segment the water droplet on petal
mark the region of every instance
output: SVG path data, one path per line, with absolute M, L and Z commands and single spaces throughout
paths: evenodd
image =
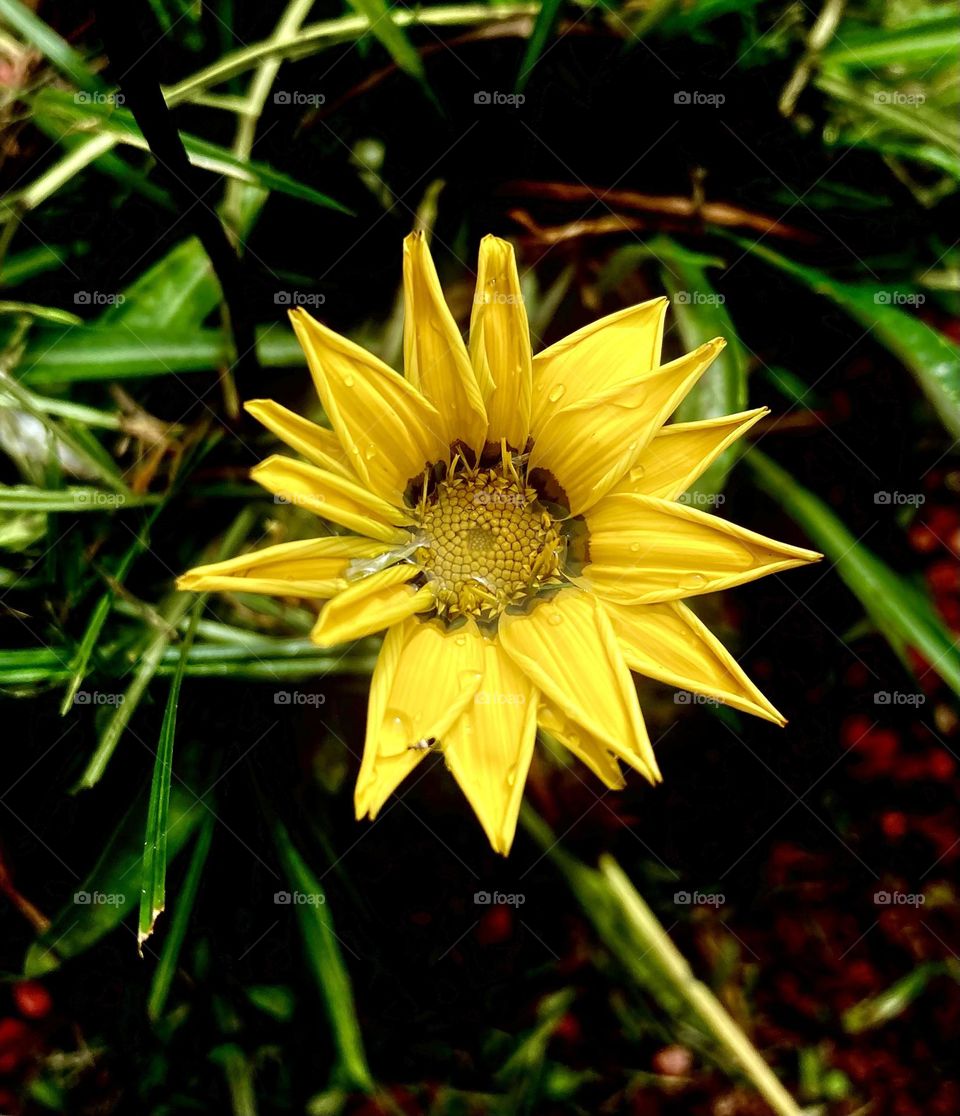
M 561 399 L 565 392 L 565 386 L 561 384 L 557 384 L 549 393 L 548 398 L 550 402 L 555 403 Z
M 552 609 L 547 618 L 549 623 L 554 626 L 560 625 L 564 620 L 563 614 L 557 609 Z
M 386 755 L 395 754 L 405 751 L 415 736 L 410 718 L 405 712 L 395 709 L 387 709 L 384 714 L 381 736 L 381 752 Z
M 634 553 L 638 553 L 641 549 L 641 544 L 638 542 L 634 542 L 629 545 L 629 550 Z
M 342 382 L 345 387 L 349 388 L 353 386 L 355 382 L 354 376 L 350 373 L 346 373 L 343 377 Z
M 508 769 L 506 777 L 508 785 L 512 787 L 516 782 L 518 772 L 516 763 Z
M 474 670 L 466 670 L 459 672 L 459 681 L 462 689 L 466 690 L 476 688 L 482 680 L 482 673 Z
M 691 573 L 683 576 L 679 581 L 678 588 L 686 590 L 699 590 L 703 588 L 707 585 L 707 579 L 702 573 Z

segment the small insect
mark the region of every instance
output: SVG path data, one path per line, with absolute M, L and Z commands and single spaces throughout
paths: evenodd
M 433 737 L 425 737 L 408 746 L 408 750 L 417 751 L 428 751 L 438 743 L 437 738 Z

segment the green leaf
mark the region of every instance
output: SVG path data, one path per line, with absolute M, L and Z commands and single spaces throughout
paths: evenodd
M 0 314 L 22 315 L 59 325 L 74 326 L 82 324 L 83 319 L 72 313 L 58 308 L 42 306 L 37 304 L 11 301 L 0 301 Z
M 45 489 L 27 485 L 6 486 L 0 484 L 0 511 L 85 512 L 105 512 L 123 508 L 156 503 L 162 497 L 152 494 L 120 493 L 90 486 L 70 486 L 59 490 Z
M 951 688 L 960 696 L 960 651 L 925 595 L 893 571 L 878 557 L 860 543 L 831 509 L 815 495 L 796 481 L 787 471 L 757 450 L 749 449 L 744 456 L 758 485 L 783 507 L 831 561 L 835 570 L 901 658 L 905 647 L 911 647 L 920 653 Z
M 5 23 L 49 60 L 67 78 L 82 89 L 93 90 L 101 88 L 101 83 L 91 71 L 82 56 L 35 13 L 18 0 L 0 0 L 0 21 Z
M 160 959 L 155 969 L 147 1002 L 147 1016 L 152 1021 L 158 1020 L 163 1013 L 177 966 L 212 841 L 215 817 L 209 809 L 204 816 L 184 879 L 177 894 L 176 901 L 161 951 Z
M 559 13 L 562 0 L 543 0 L 521 62 L 515 85 L 517 92 L 521 92 L 525 87 L 553 29 Z
M 524 825 L 559 870 L 611 955 L 617 960 L 630 981 L 653 997 L 673 1024 L 687 1023 L 690 1034 L 703 1052 L 714 1056 L 728 1075 L 745 1075 L 777 1116 L 803 1116 L 800 1109 L 746 1035 L 707 986 L 697 979 L 657 918 L 615 860 L 608 855 L 601 856 L 600 871 L 591 869 L 565 852 L 544 821 L 525 805 L 521 814 Z
M 928 962 L 918 966 L 879 994 L 860 1001 L 845 1011 L 842 1017 L 843 1028 L 849 1033 L 856 1034 L 879 1027 L 903 1014 L 925 990 L 932 979 L 946 971 L 946 966 L 940 963 Z
M 111 838 L 90 875 L 80 884 L 71 901 L 54 919 L 49 927 L 29 948 L 25 961 L 25 975 L 36 977 L 57 969 L 63 962 L 84 953 L 124 921 L 139 898 L 143 832 L 142 821 L 143 801 L 141 797 L 128 811 Z M 181 850 L 204 812 L 194 795 L 176 788 L 171 796 L 168 852 L 171 859 Z M 128 927 L 131 935 L 135 937 L 134 928 Z
M 895 305 L 893 299 L 913 293 L 873 284 L 853 284 L 840 282 L 814 268 L 796 263 L 763 245 L 732 237 L 743 248 L 802 282 L 812 290 L 828 298 L 840 306 L 911 371 L 947 429 L 954 438 L 960 438 L 960 347 L 918 318 Z
M 391 6 L 386 0 L 349 0 L 350 6 L 359 14 L 365 17 L 369 24 L 369 30 L 381 43 L 393 59 L 398 67 L 421 83 L 425 85 L 425 74 L 420 56 L 410 42 L 405 32 L 394 18 Z
M 272 190 L 350 215 L 352 211 L 326 195 L 265 164 L 237 159 L 227 150 L 221 146 L 186 133 L 180 134 L 191 163 L 195 166 L 268 190 Z M 93 122 L 100 134 L 145 151 L 150 150 L 130 111 L 111 104 L 89 101 L 78 104 L 67 94 L 51 89 L 45 89 L 30 98 L 37 119 L 58 122 L 64 127 L 74 126 L 87 131 Z
M 171 683 L 162 723 L 153 772 L 148 806 L 141 879 L 141 896 L 138 931 L 138 947 L 142 957 L 142 944 L 152 933 L 158 917 L 166 908 L 166 876 L 168 853 L 169 808 L 177 712 L 187 655 L 193 641 L 204 599 L 201 595 L 195 602 L 191 624 L 180 650 L 180 658 Z
M 690 351 L 719 336 L 726 339 L 727 344 L 708 370 L 681 403 L 674 417 L 675 421 L 692 421 L 738 413 L 747 407 L 747 358 L 725 304 L 725 297 L 717 292 L 708 278 L 705 265 L 692 258 L 687 253 L 665 252 L 658 242 L 658 256 L 666 256 L 670 264 L 661 268 L 662 279 L 672 301 L 671 308 L 685 348 Z M 693 487 L 694 492 L 706 495 L 715 495 L 723 490 L 728 473 L 737 455 L 736 447 L 731 447 L 714 462 Z
M 175 373 L 216 371 L 229 363 L 229 342 L 220 330 L 194 330 L 178 333 L 162 329 L 129 331 L 121 322 L 119 327 L 102 328 L 95 325 L 75 328 L 66 332 L 38 329 L 32 332 L 19 370 L 21 379 L 33 386 L 60 384 L 77 381 L 129 379 Z M 298 367 L 304 364 L 303 352 L 291 330 L 277 321 L 258 329 L 257 353 L 262 367 Z
M 139 276 L 123 293 L 123 300 L 108 306 L 97 322 L 97 327 L 107 329 L 125 327 L 133 331 L 162 329 L 177 332 L 197 329 L 221 299 L 220 286 L 203 246 L 197 238 L 191 237 L 181 242 Z
M 285 828 L 278 821 L 274 830 L 274 839 L 291 888 L 310 902 L 291 903 L 299 921 L 308 962 L 325 1005 L 338 1055 L 338 1084 L 370 1093 L 375 1086 L 367 1061 L 349 977 L 324 891 L 318 881 L 293 845 Z

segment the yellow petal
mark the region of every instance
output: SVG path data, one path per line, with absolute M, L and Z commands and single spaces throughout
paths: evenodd
M 582 572 L 592 588 L 605 600 L 631 605 L 671 600 L 720 590 L 805 563 L 819 560 L 820 554 L 775 541 L 719 518 L 681 504 L 649 497 L 623 493 L 606 497 L 587 513 L 589 561 Z
M 427 588 L 417 589 L 407 583 L 420 574 L 418 567 L 409 563 L 402 563 L 377 572 L 351 584 L 336 595 L 323 609 L 311 633 L 311 640 L 320 646 L 326 647 L 358 639 L 385 629 L 431 607 L 435 601 L 434 593 Z
M 662 427 L 625 476 L 610 490 L 610 494 L 633 493 L 671 500 L 677 498 L 699 478 L 725 449 L 738 439 L 763 416 L 769 413 L 769 408 L 763 407 L 746 412 L 694 422 L 670 424 Z
M 177 589 L 197 592 L 228 591 L 323 599 L 333 596 L 348 585 L 344 575 L 351 560 L 377 557 L 388 549 L 387 544 L 350 536 L 329 536 L 274 545 L 258 551 L 192 569 L 177 579 Z
M 632 670 L 684 690 L 706 695 L 741 710 L 781 725 L 786 723 L 785 719 L 750 680 L 730 653 L 689 608 L 678 601 L 658 604 L 627 606 L 605 604 L 626 661 Z
M 579 759 L 610 789 L 621 789 L 626 785 L 616 757 L 603 742 L 566 716 L 556 705 L 541 695 L 538 716 L 538 725 L 543 732 L 568 749 Z
M 480 246 L 477 281 L 470 326 L 470 356 L 485 404 L 489 426 L 486 439 L 497 446 L 504 437 L 509 446 L 522 451 L 528 438 L 532 392 L 532 361 L 529 328 L 513 248 L 508 242 L 490 235 L 483 237 Z
M 443 426 L 445 440 L 448 445 L 460 440 L 479 453 L 486 439 L 487 423 L 483 399 L 464 342 L 444 298 L 430 252 L 422 233 L 414 231 L 404 241 L 403 270 L 405 303 L 404 326 L 404 364 L 406 377 L 436 408 Z
M 419 741 L 443 740 L 455 721 L 471 702 L 482 681 L 484 664 L 482 638 L 473 623 L 448 632 L 435 622 L 422 622 L 412 617 L 388 631 L 371 680 L 365 747 L 355 793 L 356 817 L 374 816 L 402 779 L 427 753 L 416 746 Z
M 656 368 L 660 362 L 664 320 L 668 304 L 664 296 L 616 312 L 586 326 L 548 347 L 533 358 L 533 403 L 531 431 L 536 440 L 546 423 L 558 409 L 605 391 Z
M 494 640 L 485 640 L 483 646 L 483 683 L 447 735 L 443 746 L 446 762 L 478 818 L 495 851 L 507 856 L 512 845 L 525 783 L 535 743 L 537 724 L 537 693 L 530 681 Z
M 582 513 L 610 490 L 635 463 L 652 438 L 726 343 L 717 339 L 658 369 L 562 408 L 545 424 L 530 453 L 529 470 L 545 469 L 554 477 L 564 491 L 572 516 Z
M 337 436 L 333 431 L 320 426 L 273 401 L 273 400 L 249 400 L 244 405 L 244 409 L 290 447 L 317 466 L 355 480 L 356 476 L 350 466 L 345 452 Z
M 302 506 L 329 520 L 340 524 L 360 534 L 391 543 L 404 543 L 410 535 L 396 525 L 413 523 L 408 514 L 394 507 L 342 476 L 281 455 L 273 455 L 252 469 L 250 476 L 269 491 L 280 501 Z
M 320 324 L 302 309 L 291 311 L 290 317 L 306 358 L 325 411 L 357 473 L 375 493 L 394 504 L 401 504 L 408 484 L 434 462 L 448 460 L 448 446 L 443 435 L 443 423 L 435 408 L 413 386 L 371 354 Z
M 560 711 L 604 744 L 614 754 L 655 782 L 661 778 L 642 718 L 634 685 L 607 615 L 594 597 L 575 588 L 562 590 L 554 598 L 537 602 L 528 614 L 502 614 L 499 635 L 504 648 L 535 685 Z

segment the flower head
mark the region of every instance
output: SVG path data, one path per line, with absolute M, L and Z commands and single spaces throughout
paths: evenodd
M 178 581 L 182 589 L 256 592 L 325 600 L 311 638 L 324 646 L 387 630 L 371 683 L 364 753 L 356 788 L 357 817 L 373 816 L 429 751 L 440 750 L 497 852 L 508 853 L 538 728 L 566 746 L 610 788 L 623 787 L 622 763 L 655 782 L 661 778 L 639 707 L 631 670 L 781 724 L 786 722 L 681 599 L 735 585 L 818 558 L 818 554 L 769 539 L 686 505 L 678 499 L 725 449 L 765 413 L 765 408 L 701 422 L 664 424 L 724 345 L 720 338 L 663 366 L 660 355 L 666 299 L 657 299 L 612 314 L 533 356 L 513 250 L 492 235 L 482 240 L 468 350 L 445 302 L 425 240 L 414 233 L 404 243 L 404 377 L 299 309 L 290 314 L 331 427 L 319 427 L 270 400 L 249 401 L 246 409 L 306 460 L 274 455 L 253 469 L 252 477 L 277 496 L 303 505 L 346 532 L 286 543 L 190 571 Z

